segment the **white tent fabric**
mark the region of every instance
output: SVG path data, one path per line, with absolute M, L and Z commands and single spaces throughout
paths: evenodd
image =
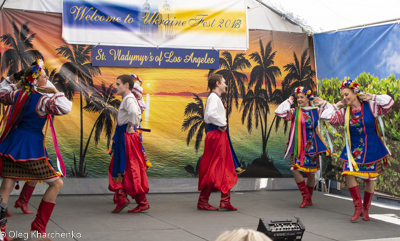
M 374 0 L 303 0 L 258 0 L 268 6 L 279 12 L 284 16 L 299 24 L 306 29 L 314 33 L 318 33 L 328 31 L 334 31 L 347 28 L 362 27 L 366 25 L 377 23 L 390 20 L 400 20 L 400 1 L 396 0 L 382 0 L 378 1 Z
M 61 13 L 62 11 L 62 0 L 5 0 L 3 7 L 4 8 L 19 9 L 23 10 L 38 11 L 48 12 Z
M 261 29 L 279 31 L 298 32 L 302 32 L 300 27 L 292 24 L 284 18 L 292 20 L 311 32 L 316 33 L 354 27 L 361 27 L 365 25 L 390 20 L 400 20 L 400 0 L 382 0 L 378 1 L 374 0 L 301 0 L 247 0 L 249 29 Z M 62 0 L 0 0 L 0 4 L 5 1 L 3 8 L 7 8 L 60 13 L 62 12 Z M 260 4 L 260 2 L 282 14 L 283 18 L 266 7 Z
M 255 0 L 247 0 L 248 10 L 248 21 L 249 29 L 271 30 L 275 31 L 296 32 L 303 32 L 301 27 L 295 25 L 281 18 L 280 16 L 269 9 L 263 6 Z M 25 10 L 38 11 L 60 13 L 62 12 L 62 0 L 6 0 L 4 4 L 3 8 L 20 9 Z M 181 0 L 184 1 L 188 0 Z
M 281 17 L 269 9 L 263 6 L 259 6 L 257 7 L 248 9 L 248 23 L 249 29 L 272 30 L 277 31 L 292 32 L 296 32 L 303 33 L 302 28 L 296 25 L 292 24 L 286 20 L 281 18 Z

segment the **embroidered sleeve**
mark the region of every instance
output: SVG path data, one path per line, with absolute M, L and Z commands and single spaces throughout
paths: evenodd
M 377 116 L 387 114 L 390 110 L 393 107 L 394 103 L 393 99 L 388 95 L 373 95 L 373 97 L 371 101 L 369 103 L 370 106 L 374 116 L 377 117 Z
M 339 109 L 335 104 L 333 105 L 326 105 L 324 109 L 321 113 L 320 118 L 325 121 L 333 125 L 337 125 L 340 126 L 344 125 L 345 115 L 345 109 Z
M 133 87 L 132 92 L 136 98 L 140 109 L 142 113 L 146 108 L 146 106 L 142 96 L 142 92 L 135 88 L 134 89 Z
M 277 109 L 275 110 L 275 114 L 280 117 L 284 119 L 284 120 L 291 121 L 293 117 L 295 110 L 294 108 L 290 108 L 293 103 L 289 100 L 291 99 L 287 99 L 279 105 Z
M 63 115 L 68 114 L 71 110 L 72 106 L 72 102 L 67 99 L 62 92 L 59 92 L 52 97 L 46 96 L 45 95 L 41 97 L 37 106 L 38 114 L 42 116 L 46 115 L 44 114 Z
M 330 102 L 325 101 L 320 107 L 319 109 L 318 107 L 318 113 L 320 117 L 324 111 L 328 109 L 333 107 L 332 104 L 328 103 Z
M 12 83 L 9 79 L 9 77 L 6 77 L 0 84 L 0 93 L 14 91 L 18 90 L 16 86 L 13 84 Z
M 15 101 L 15 97 L 16 95 L 19 91 L 17 89 L 16 91 L 12 91 L 0 93 L 0 102 L 5 105 L 14 105 Z

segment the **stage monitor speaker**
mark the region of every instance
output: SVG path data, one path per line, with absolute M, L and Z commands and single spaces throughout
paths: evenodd
M 299 218 L 295 217 L 284 218 L 260 218 L 259 223 L 257 230 L 258 231 L 263 233 L 273 240 L 276 241 L 297 241 L 302 240 L 305 229 L 304 225 L 302 223 Z

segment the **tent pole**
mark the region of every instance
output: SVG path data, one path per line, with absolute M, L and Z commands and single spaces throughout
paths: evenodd
M 284 14 L 277 10 L 272 7 L 271 7 L 263 2 L 262 0 L 254 0 L 265 7 L 269 9 L 281 17 L 285 18 L 285 20 L 294 25 L 298 26 L 302 28 L 304 32 L 307 32 L 302 26 L 289 18 L 284 15 Z
M 6 0 L 3 0 L 3 3 L 1 4 L 0 9 L 2 9 L 4 4 L 5 4 Z
M 354 29 L 367 27 L 377 25 L 383 24 L 396 23 L 396 21 L 399 25 L 399 22 L 400 18 L 396 18 L 396 19 L 385 20 L 377 22 L 365 24 L 348 27 L 335 30 L 331 30 L 317 33 L 313 33 L 315 34 L 328 33 L 341 31 L 350 30 Z

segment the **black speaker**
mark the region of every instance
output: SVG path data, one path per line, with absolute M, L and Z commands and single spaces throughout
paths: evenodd
M 302 240 L 303 235 L 305 230 L 305 228 L 299 218 L 295 217 L 284 218 L 260 218 L 259 223 L 257 230 L 258 231 L 263 233 L 271 239 L 275 241 L 295 241 Z

